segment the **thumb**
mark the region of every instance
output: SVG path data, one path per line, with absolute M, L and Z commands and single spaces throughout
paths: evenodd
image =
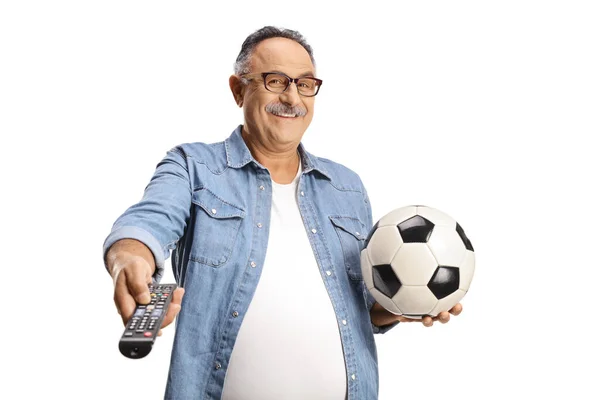
M 130 293 L 135 300 L 139 304 L 145 304 L 149 303 L 151 299 L 149 290 L 148 286 L 148 282 L 146 282 L 146 277 L 142 274 L 128 274 L 129 271 L 123 271 L 128 275 L 126 282 Z

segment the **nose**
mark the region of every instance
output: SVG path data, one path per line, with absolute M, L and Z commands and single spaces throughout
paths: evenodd
M 282 93 L 280 95 L 280 101 L 285 104 L 293 107 L 301 103 L 300 95 L 299 95 L 297 87 L 295 82 L 291 82 L 287 89 Z

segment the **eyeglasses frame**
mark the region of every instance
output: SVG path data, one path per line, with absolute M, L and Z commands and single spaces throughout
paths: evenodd
M 298 94 L 304 97 L 313 97 L 317 95 L 323 82 L 322 80 L 314 77 L 309 77 L 309 76 L 297 78 L 292 78 L 285 74 L 280 72 L 261 72 L 263 73 L 250 74 L 246 74 L 240 75 L 240 79 L 241 78 L 247 79 L 246 76 L 259 75 L 262 77 L 264 87 L 268 91 L 272 93 L 280 94 L 285 92 L 290 86 L 292 82 L 297 86 L 300 79 L 311 79 L 317 82 L 317 89 L 314 95 L 308 95 L 302 94 L 298 89 Z M 273 74 L 282 76 L 288 79 L 288 83 L 285 89 L 280 93 L 274 92 L 267 87 L 266 77 Z

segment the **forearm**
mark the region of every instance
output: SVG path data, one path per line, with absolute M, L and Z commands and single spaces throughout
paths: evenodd
M 380 303 L 375 302 L 372 307 L 370 311 L 371 321 L 375 326 L 380 327 L 386 326 L 398 321 L 398 316 L 388 311 L 379 304 Z
M 109 273 L 112 277 L 116 265 L 122 259 L 134 256 L 143 258 L 151 268 L 151 274 L 153 275 L 156 268 L 155 263 L 154 255 L 146 245 L 139 241 L 134 239 L 121 239 L 114 243 L 106 253 L 105 262 Z

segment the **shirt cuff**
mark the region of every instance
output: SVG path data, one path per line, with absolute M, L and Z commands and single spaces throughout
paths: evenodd
M 398 321 L 393 322 L 393 323 L 379 327 L 373 324 L 372 325 L 372 329 L 374 334 L 383 334 L 387 332 L 393 328 L 398 324 L 401 322 L 399 321 Z
M 153 254 L 156 268 L 152 279 L 154 284 L 158 284 L 162 278 L 164 271 L 164 263 L 165 259 L 162 247 L 157 239 L 151 234 L 145 230 L 134 226 L 123 226 L 112 231 L 105 241 L 103 247 L 103 259 L 105 259 L 106 254 L 112 245 L 116 242 L 123 239 L 134 239 L 139 241 L 146 245 Z

